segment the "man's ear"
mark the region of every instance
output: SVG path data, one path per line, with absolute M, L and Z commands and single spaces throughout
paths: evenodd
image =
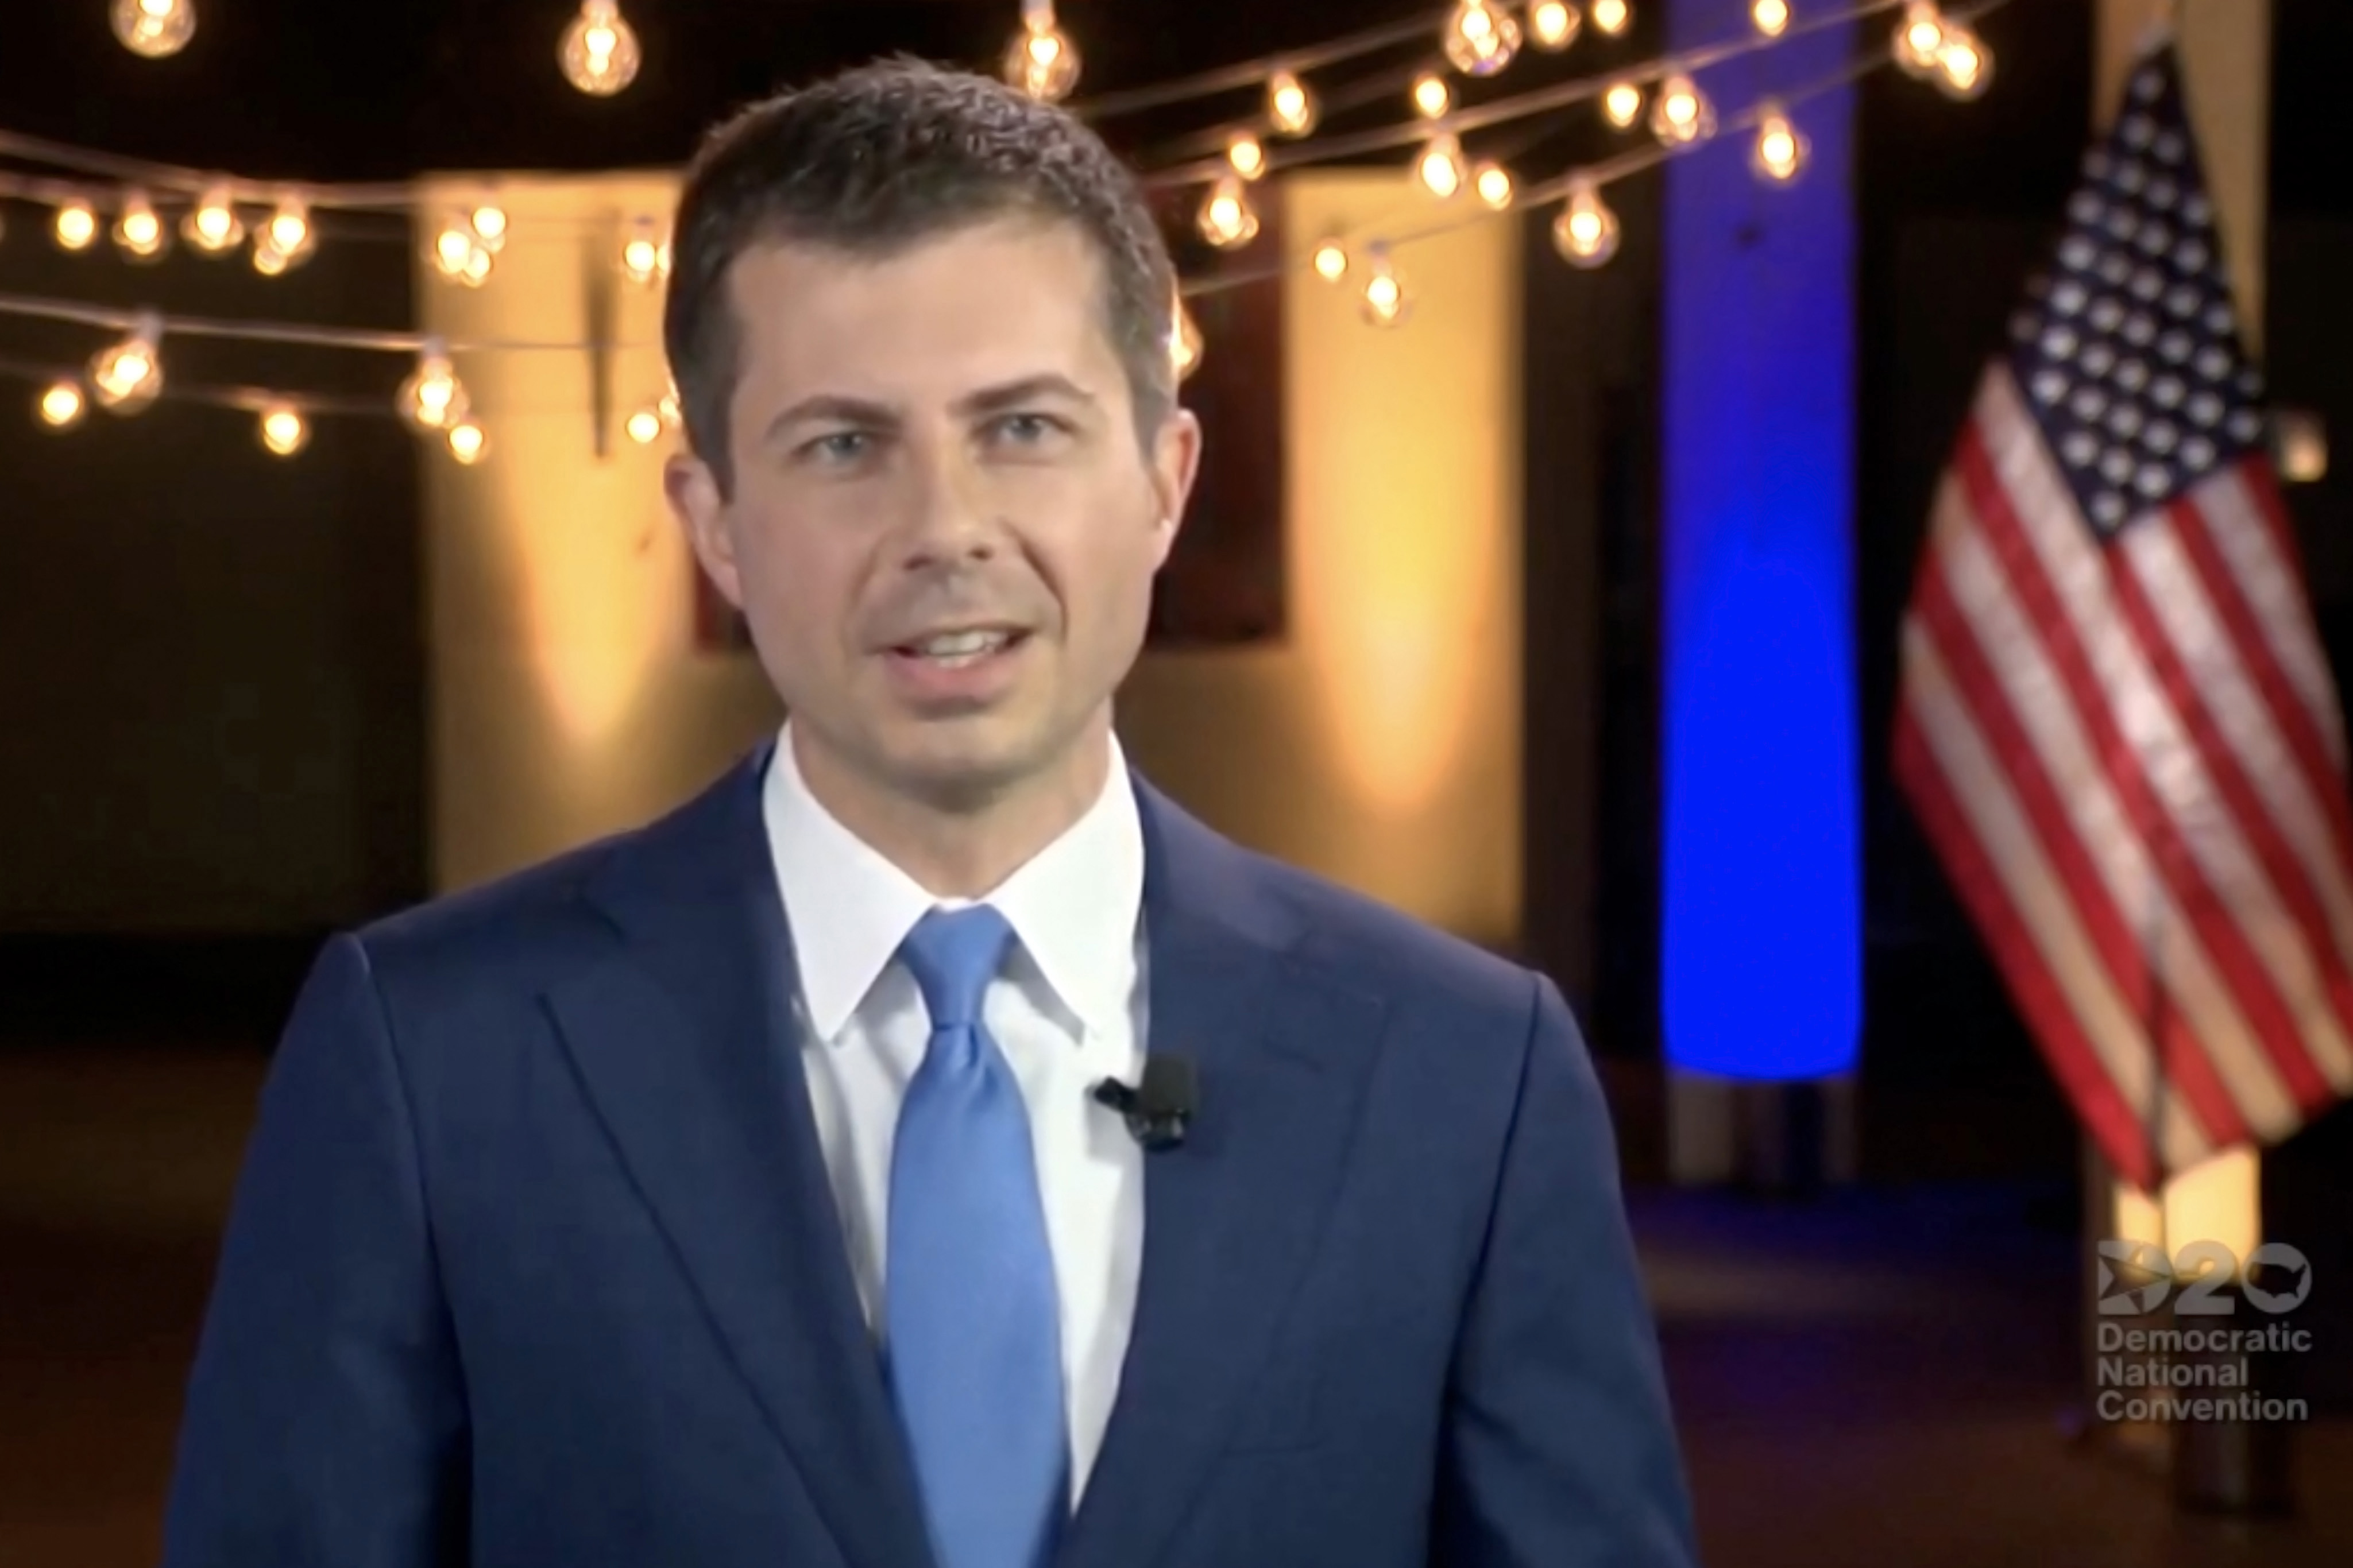
M 744 601 L 740 574 L 725 517 L 726 507 L 716 476 L 705 461 L 689 452 L 672 456 L 664 466 L 664 489 L 666 499 L 702 568 L 730 605 L 740 610 Z
M 1151 479 L 1156 507 L 1156 526 L 1159 531 L 1159 559 L 1165 562 L 1183 521 L 1190 494 L 1198 476 L 1203 441 L 1200 421 L 1190 410 L 1174 406 L 1155 437 L 1150 458 Z

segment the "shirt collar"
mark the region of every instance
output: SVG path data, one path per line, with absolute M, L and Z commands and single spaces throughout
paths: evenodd
M 837 1039 L 916 922 L 933 908 L 965 901 L 936 900 L 903 870 L 851 832 L 814 797 L 797 766 L 788 722 L 774 752 L 764 786 L 763 811 L 811 1028 L 822 1041 Z M 1135 973 L 1135 941 L 1144 882 L 1144 847 L 1140 815 L 1123 751 L 1114 736 L 1103 790 L 1082 818 L 982 899 L 1002 913 L 1056 997 L 1093 1034 L 1109 1031 L 1126 1016 Z

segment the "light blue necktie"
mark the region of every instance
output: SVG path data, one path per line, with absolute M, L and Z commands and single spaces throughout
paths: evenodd
M 892 1394 L 909 1446 L 939 1568 L 1044 1568 L 1068 1510 L 1069 1466 L 1057 1294 L 1026 1109 L 1013 1073 L 980 1020 L 982 995 L 1000 967 L 1013 934 L 1001 914 L 985 905 L 924 916 L 899 950 L 923 993 L 932 1026 L 925 1058 L 907 1089 L 897 1125 L 891 1168 L 885 1289 L 885 1358 Z

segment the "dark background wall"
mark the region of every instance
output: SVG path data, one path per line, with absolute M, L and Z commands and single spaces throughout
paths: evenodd
M 426 836 L 415 453 L 389 420 L 329 422 L 296 463 L 267 458 L 240 415 L 164 404 L 127 426 L 101 418 L 61 437 L 33 423 L 28 384 L 0 432 L 0 1035 L 121 1032 L 160 1019 L 182 1033 L 270 1031 L 320 931 L 406 902 L 423 889 Z M 1866 768 L 1867 1077 L 1887 1092 L 1949 1103 L 1954 1159 L 1973 1158 L 2003 1107 L 2007 1161 L 2063 1169 L 2075 1147 L 2063 1108 L 1883 771 L 1895 626 L 1933 484 L 1977 374 L 2063 201 L 2090 116 L 2092 21 L 2089 0 L 2016 0 L 1984 24 L 2000 68 L 1991 94 L 1967 107 L 1885 72 L 1861 89 L 1858 169 L 1862 326 L 1858 600 Z M 263 176 L 386 180 L 433 168 L 646 166 L 679 162 L 710 118 L 787 79 L 891 47 L 982 63 L 1000 47 L 1012 8 L 991 0 L 877 0 L 859 6 L 752 0 L 630 6 L 653 66 L 619 100 L 585 100 L 556 76 L 552 46 L 570 5 L 413 4 L 361 39 L 335 8 L 274 1 L 207 8 L 196 43 L 175 61 L 138 62 L 113 44 L 98 5 L 28 9 L 0 61 L 0 123 L 121 153 Z M 1658 180 L 1644 176 L 1613 191 L 1627 240 L 1610 268 L 1580 274 L 1553 257 L 1543 215 L 1528 223 L 1528 948 L 1583 1004 L 1602 1052 L 1634 1060 L 1656 1055 L 1655 417 Z M 2353 433 L 2353 198 L 2334 121 L 2353 16 L 2331 0 L 2279 0 L 2269 340 L 2278 395 Z M 0 290 L 189 310 L 399 327 L 410 321 L 408 251 L 396 236 L 328 243 L 306 268 L 279 281 L 182 255 L 153 269 L 55 251 L 32 207 L 9 207 Z M 1094 89 L 1132 86 L 1419 10 L 1312 0 L 1282 8 L 1073 0 Z M 2353 482 L 2339 470 L 2292 497 L 2341 679 L 2353 654 Z M 386 397 L 402 369 L 393 361 L 174 343 L 171 374 L 190 380 L 286 380 Z M 1598 132 L 1567 125 L 1474 142 L 1539 177 L 1599 150 Z M 1659 3 L 1637 6 L 1637 37 L 1510 71 L 1495 93 L 1654 51 L 1662 30 Z M 71 363 L 96 346 L 91 333 L 0 318 L 0 358 Z M 1114 123 L 1113 138 L 1145 156 L 1199 121 L 1198 110 Z

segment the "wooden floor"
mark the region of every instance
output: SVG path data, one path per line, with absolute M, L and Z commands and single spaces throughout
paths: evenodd
M 1712 1568 L 2152 1568 L 2195 1563 L 2290 1568 L 2353 1563 L 2353 1428 L 2324 1422 L 2298 1434 L 2303 1517 L 2257 1524 L 2178 1517 L 2156 1479 L 2062 1432 L 2075 1384 L 2075 1239 L 2051 1194 L 1975 1182 L 1852 1192 L 1814 1204 L 1782 1205 L 1639 1187 L 1633 1198 Z M 153 1563 L 179 1391 L 261 1064 L 252 1050 L 0 1051 L 0 1568 L 148 1568 Z

